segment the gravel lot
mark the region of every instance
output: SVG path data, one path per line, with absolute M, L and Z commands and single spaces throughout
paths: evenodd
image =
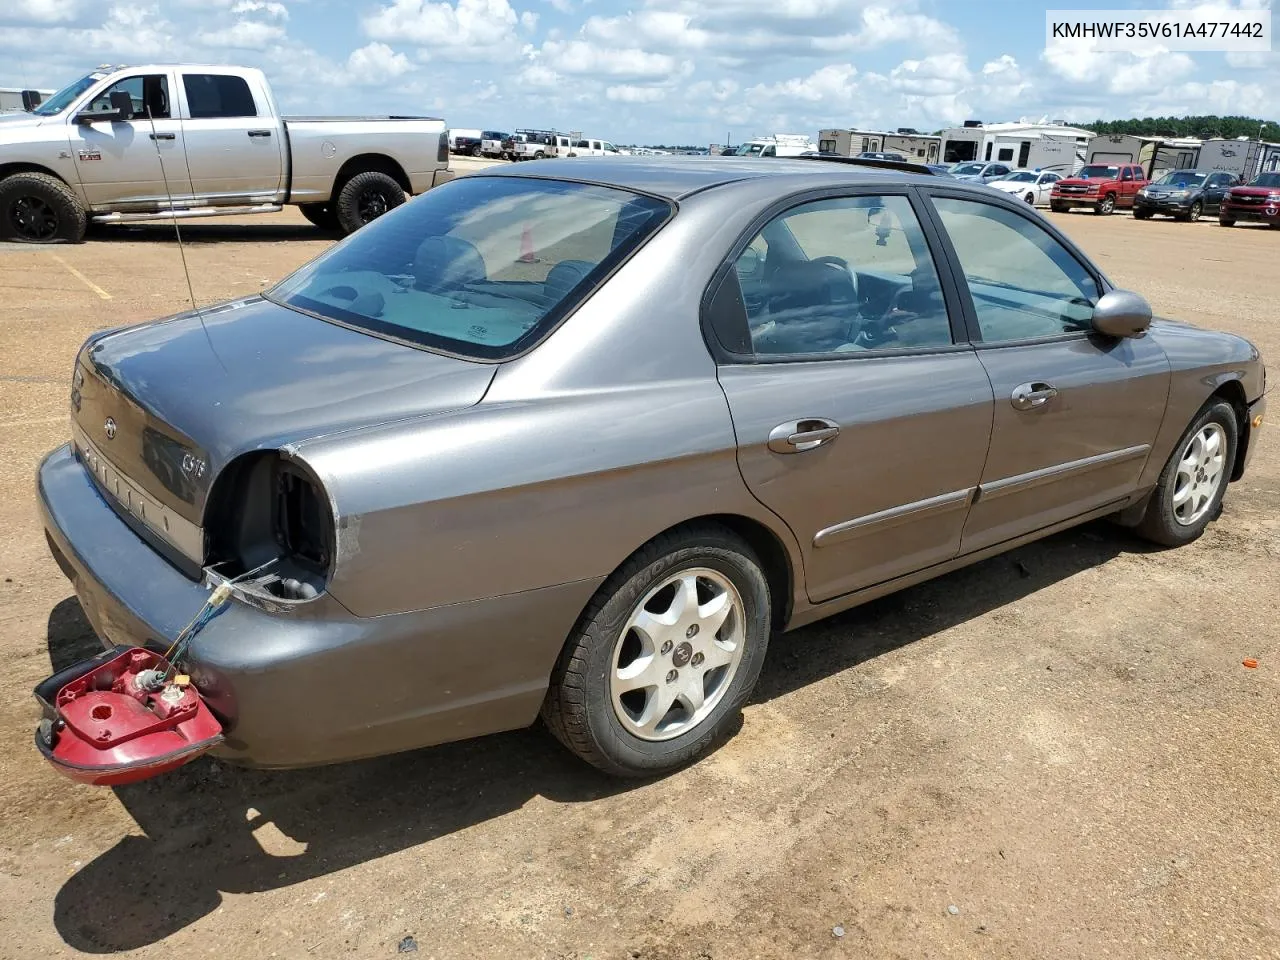
M 56 775 L 33 750 L 31 687 L 51 670 L 98 649 L 68 586 L 47 553 L 33 500 L 32 474 L 42 454 L 66 439 L 68 379 L 76 347 L 91 330 L 177 312 L 188 297 L 170 227 L 100 230 L 82 247 L 0 249 L 0 647 L 11 672 L 0 693 L 0 958 L 136 951 L 139 956 L 307 957 L 417 955 L 425 957 L 672 958 L 827 957 L 1280 958 L 1280 627 L 1280 439 L 1265 439 L 1245 480 L 1230 489 L 1222 517 L 1196 545 L 1160 553 L 1105 524 L 1088 525 L 776 640 L 739 734 L 695 767 L 657 783 L 623 786 L 593 774 L 536 729 L 335 768 L 265 775 L 202 761 L 168 777 L 116 791 L 73 786 Z M 1159 313 L 1250 336 L 1280 368 L 1280 230 L 1054 214 L 1117 282 L 1148 294 Z M 202 304 L 255 291 L 327 247 L 329 240 L 291 211 L 271 217 L 189 223 L 184 229 L 196 296 Z

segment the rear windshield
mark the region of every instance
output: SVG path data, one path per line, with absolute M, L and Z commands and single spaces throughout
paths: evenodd
M 328 320 L 475 359 L 502 359 L 526 349 L 544 335 L 673 213 L 671 203 L 613 188 L 552 180 L 503 176 L 471 176 L 448 183 L 375 220 L 267 292 L 270 300 Z

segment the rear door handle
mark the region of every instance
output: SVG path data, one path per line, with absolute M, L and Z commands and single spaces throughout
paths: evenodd
M 153 133 L 149 135 L 152 140 L 175 140 L 177 136 L 173 133 Z
M 249 130 L 246 134 L 250 137 L 268 137 L 272 136 L 272 130 Z
M 1028 410 L 1043 406 L 1058 395 L 1058 390 L 1049 383 L 1037 381 L 1022 384 L 1014 388 L 1011 394 L 1011 404 L 1015 409 Z
M 810 450 L 834 441 L 839 436 L 839 426 L 833 421 L 821 418 L 808 418 L 780 424 L 770 432 L 767 446 L 773 452 L 783 454 L 792 454 Z

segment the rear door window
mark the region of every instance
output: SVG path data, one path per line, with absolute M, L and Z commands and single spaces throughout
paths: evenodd
M 210 74 L 183 74 L 183 81 L 189 113 L 192 119 L 257 117 L 258 113 L 252 93 L 246 80 L 241 76 Z

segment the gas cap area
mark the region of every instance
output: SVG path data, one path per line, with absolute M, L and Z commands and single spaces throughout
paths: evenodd
M 40 683 L 33 691 L 44 712 L 35 736 L 38 749 L 60 773 L 80 783 L 113 786 L 144 780 L 183 765 L 223 742 L 222 727 L 187 676 L 179 675 L 165 658 L 144 648 L 117 648 L 63 670 Z

